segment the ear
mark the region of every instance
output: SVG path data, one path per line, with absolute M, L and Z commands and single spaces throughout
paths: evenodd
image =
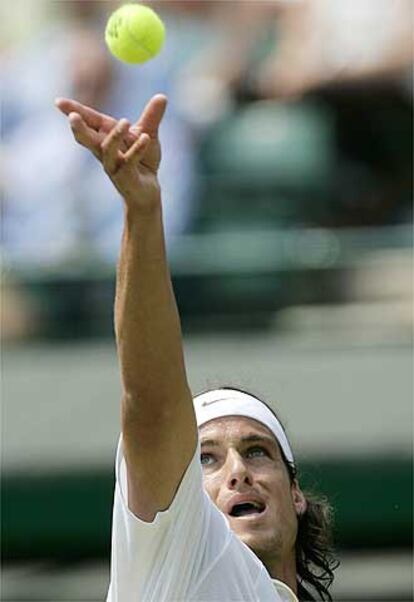
M 291 486 L 292 497 L 293 503 L 295 510 L 297 516 L 301 516 L 306 512 L 307 506 L 307 502 L 306 498 L 300 487 L 298 482 L 295 478 Z

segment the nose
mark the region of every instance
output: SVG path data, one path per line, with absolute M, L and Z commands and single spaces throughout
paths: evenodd
M 246 486 L 252 486 L 252 476 L 242 456 L 236 450 L 229 450 L 226 459 L 226 479 L 228 488 L 232 490 L 237 490 L 241 487 Z

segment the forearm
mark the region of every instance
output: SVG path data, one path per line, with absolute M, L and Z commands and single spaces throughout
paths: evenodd
M 189 395 L 184 363 L 180 322 L 175 300 L 166 256 L 162 222 L 161 208 L 148 215 L 142 215 L 133 210 L 126 208 L 124 231 L 118 269 L 115 305 L 115 327 L 124 395 L 124 403 L 128 408 L 139 412 L 144 419 L 150 402 L 152 415 L 166 408 L 178 396 Z

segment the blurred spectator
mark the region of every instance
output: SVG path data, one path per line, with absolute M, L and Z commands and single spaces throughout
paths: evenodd
M 211 2 L 209 18 L 213 26 L 211 36 L 203 51 L 194 57 L 185 65 L 178 82 L 177 91 L 180 104 L 188 117 L 197 125 L 203 128 L 208 126 L 235 109 L 239 101 L 257 99 L 257 93 L 250 94 L 252 75 L 261 59 L 270 39 L 272 44 L 275 30 L 275 21 L 286 0 L 247 2 L 240 0 L 228 0 L 224 2 Z
M 412 153 L 411 149 L 412 117 L 413 6 L 411 0 L 363 0 L 345 3 L 340 0 L 310 0 L 294 4 L 282 14 L 278 28 L 279 38 L 274 51 L 268 56 L 257 78 L 258 93 L 281 100 L 299 99 L 306 95 L 328 107 L 334 117 L 337 151 L 338 151 L 335 194 L 335 211 L 324 224 L 336 226 L 381 225 L 410 220 L 412 211 Z
M 67 124 L 53 107 L 54 96 L 69 96 L 109 113 L 134 120 L 149 97 L 156 92 L 170 93 L 178 64 L 174 57 L 177 37 L 169 34 L 164 52 L 149 64 L 138 67 L 125 66 L 111 57 L 105 47 L 103 37 L 106 17 L 117 4 L 93 1 L 83 2 L 69 1 L 62 3 L 52 3 L 60 18 L 50 20 L 36 36 L 27 40 L 23 46 L 10 49 L 2 55 L 3 120 L 3 151 L 6 169 L 3 178 L 3 256 L 13 264 L 32 265 L 52 264 L 87 257 L 95 257 L 113 264 L 116 257 L 122 222 L 122 207 L 111 186 L 94 161 L 79 147 L 65 143 Z M 164 214 L 168 241 L 189 227 L 194 209 L 194 146 L 191 130 L 178 113 L 172 97 L 161 135 L 166 151 L 162 164 L 160 177 L 165 191 Z
M 393 81 L 398 85 L 408 85 L 412 60 L 412 40 L 413 8 L 411 0 L 360 0 L 356 2 L 344 2 L 340 0 L 303 0 L 286 6 L 286 10 L 280 12 L 280 17 L 276 27 L 277 44 L 264 63 L 257 78 L 258 86 L 263 95 L 280 98 L 288 98 L 300 96 L 313 89 L 326 86 L 362 83 L 368 85 L 376 81 Z
M 300 108 L 317 107 L 325 114 L 324 120 L 333 127 L 333 142 L 331 152 L 333 163 L 332 175 L 334 184 L 328 195 L 331 199 L 324 216 L 321 212 L 316 225 L 335 226 L 381 225 L 409 220 L 411 216 L 412 183 L 411 177 L 412 88 L 411 83 L 412 49 L 412 0 L 361 0 L 354 2 L 339 0 L 300 0 L 293 2 L 275 0 L 271 2 L 235 2 L 215 3 L 220 35 L 207 52 L 188 66 L 181 86 L 184 105 L 191 85 L 193 102 L 187 106 L 189 117 L 200 125 L 207 125 L 224 118 L 239 107 L 257 103 L 265 99 L 275 102 L 274 116 L 294 120 L 304 118 Z M 251 120 L 251 146 L 258 144 L 257 121 Z M 295 160 L 291 140 L 286 137 L 286 153 Z M 314 216 L 303 214 L 301 223 L 314 223 Z M 240 112 L 240 127 L 246 127 L 246 111 Z M 262 117 L 259 125 L 265 130 Z M 285 108 L 277 110 L 283 102 Z

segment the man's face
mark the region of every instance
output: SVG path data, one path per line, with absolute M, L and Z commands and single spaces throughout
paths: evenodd
M 296 482 L 291 483 L 279 446 L 274 436 L 265 426 L 253 419 L 237 416 L 214 419 L 200 428 L 201 456 L 204 487 L 212 500 L 225 515 L 232 529 L 256 554 L 265 563 L 284 556 L 293 552 L 297 533 L 297 515 L 306 509 L 306 501 Z

